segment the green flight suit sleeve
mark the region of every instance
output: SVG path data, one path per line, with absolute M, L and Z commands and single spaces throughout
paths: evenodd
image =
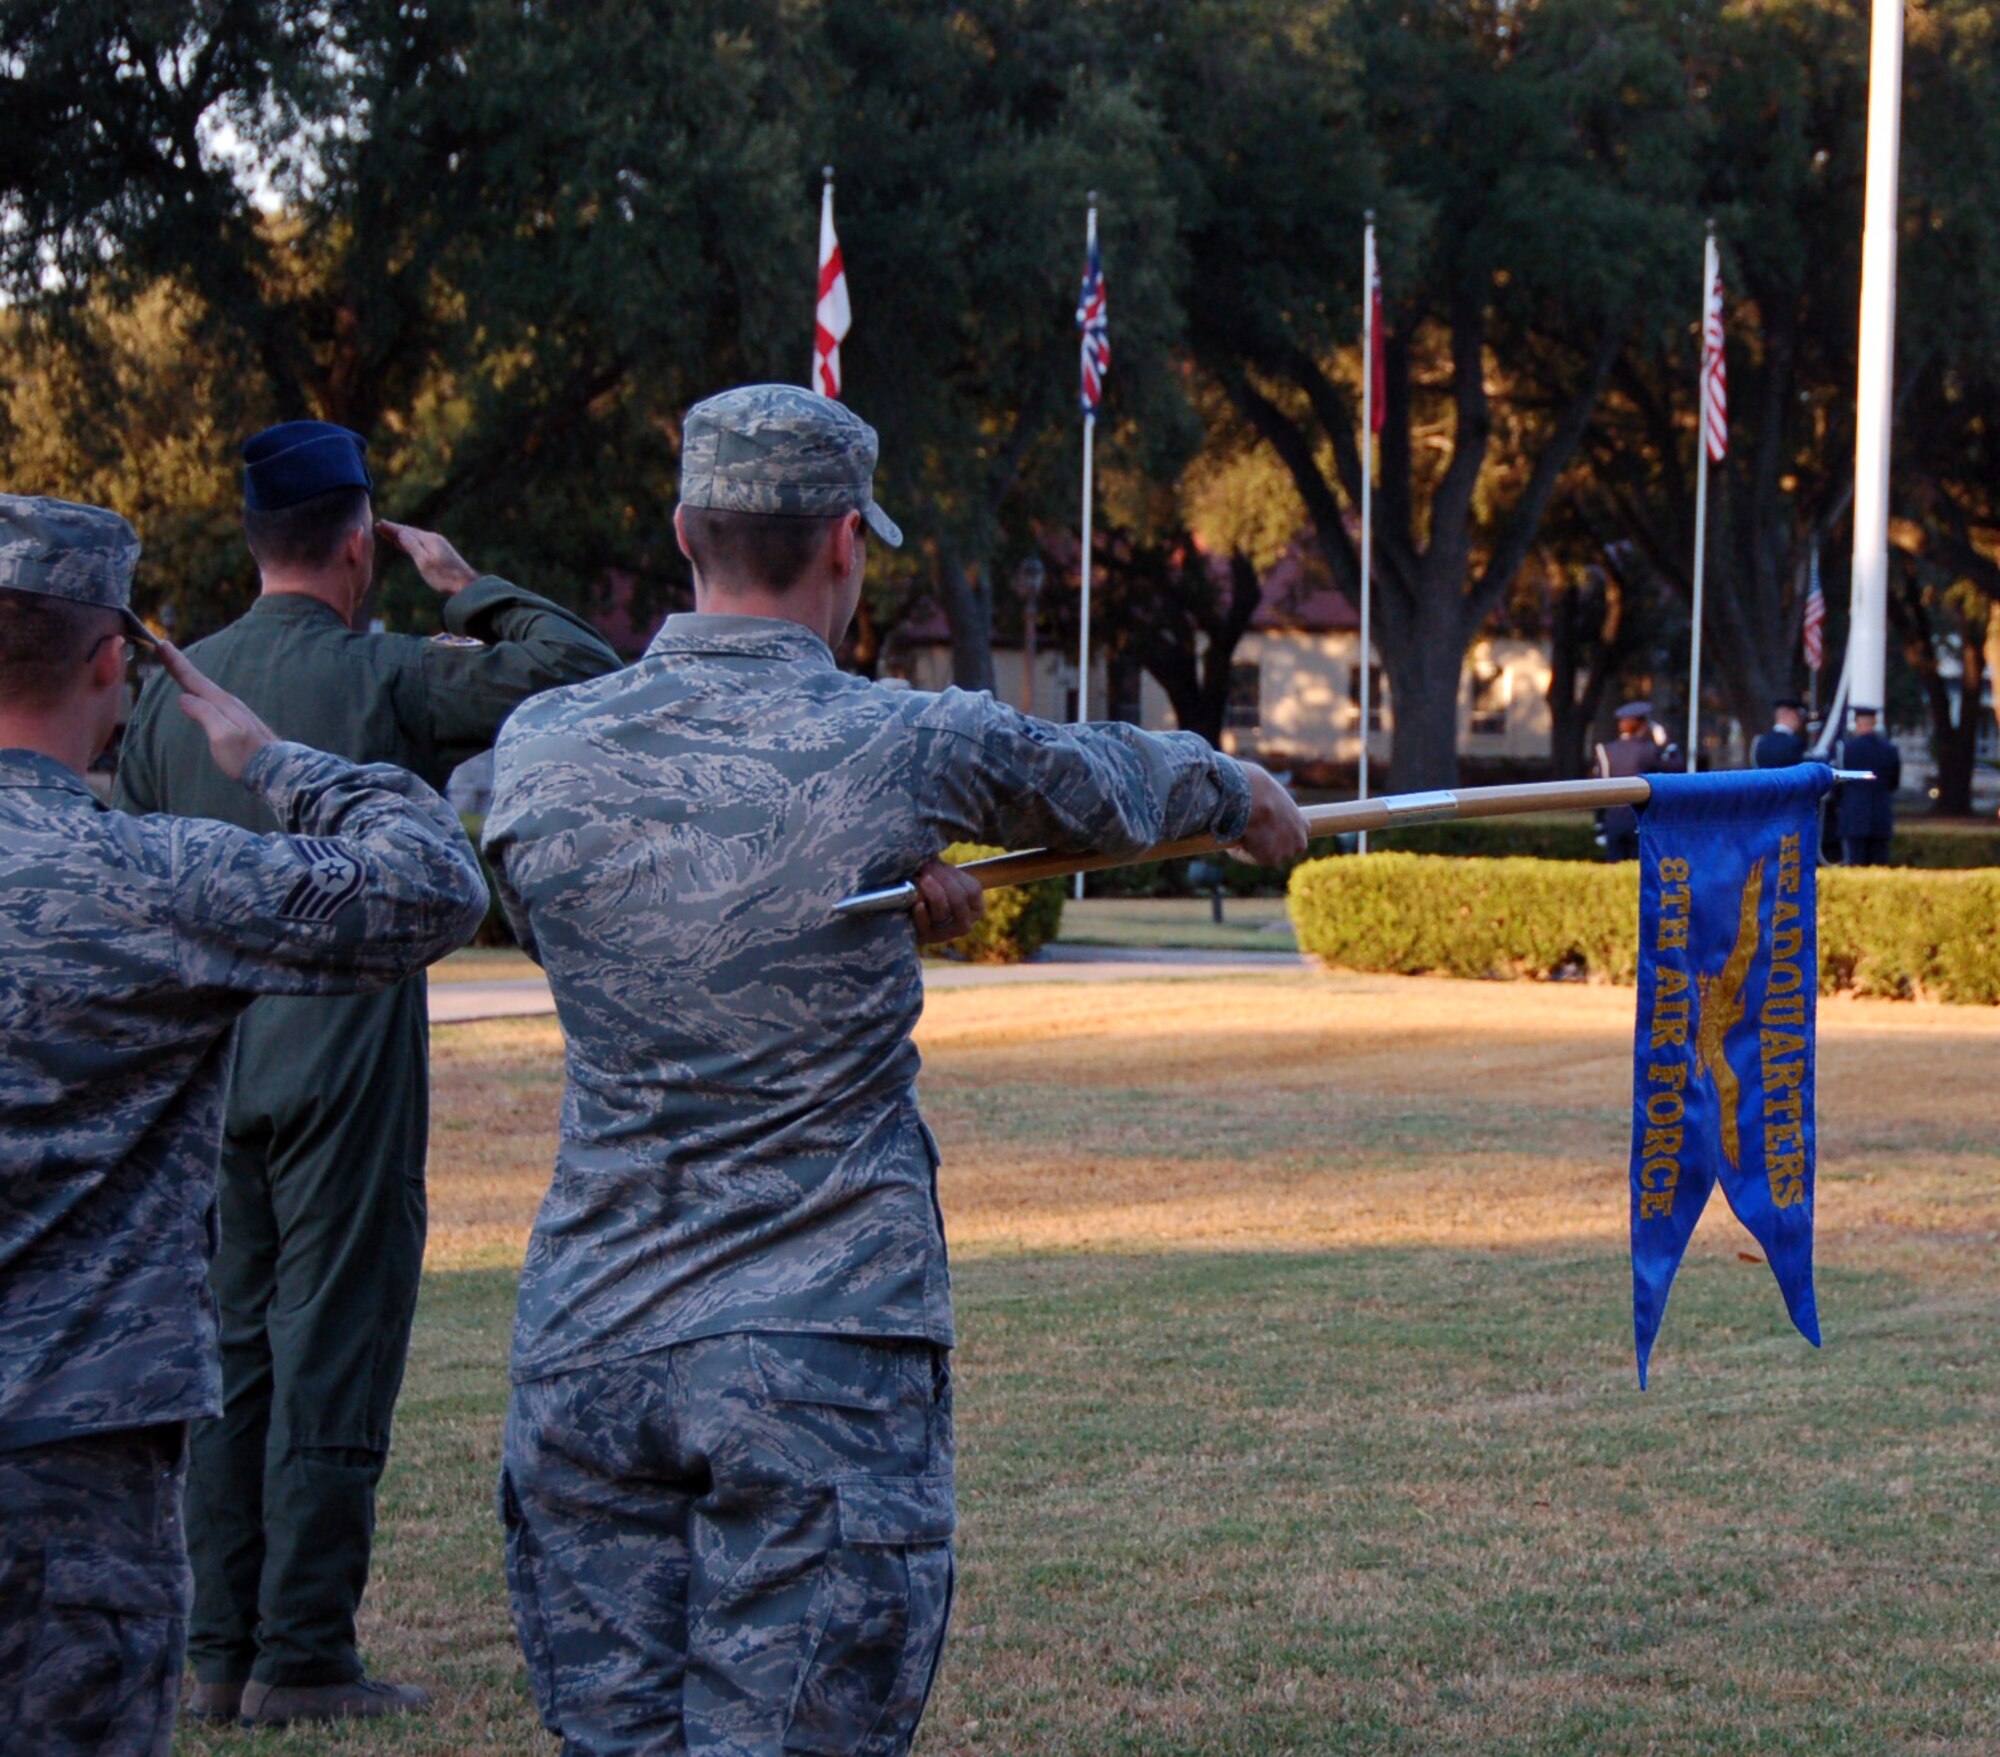
M 245 773 L 245 784 L 261 796 L 288 833 L 264 837 L 207 819 L 153 820 L 171 840 L 172 921 L 179 978 L 189 989 L 282 994 L 352 993 L 398 982 L 471 939 L 484 917 L 488 892 L 476 857 L 452 811 L 429 787 L 403 769 L 387 765 L 356 765 L 295 743 L 279 742 L 259 753 Z
M 161 790 L 157 767 L 158 740 L 149 731 L 159 712 L 164 698 L 165 675 L 162 671 L 151 678 L 143 689 L 128 722 L 122 739 L 111 804 L 116 808 L 139 816 L 160 810 Z
M 439 787 L 459 765 L 491 747 L 502 723 L 522 701 L 544 690 L 598 676 L 618 668 L 620 658 L 582 618 L 497 576 L 485 575 L 445 601 L 443 616 L 448 632 L 485 643 L 478 648 L 443 642 L 424 642 L 404 674 L 399 716 L 424 760 L 417 770 Z

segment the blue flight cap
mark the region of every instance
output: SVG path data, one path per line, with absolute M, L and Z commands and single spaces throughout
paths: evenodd
M 339 425 L 315 420 L 293 420 L 269 428 L 252 437 L 243 447 L 245 508 L 249 511 L 276 511 L 345 487 L 372 491 L 373 484 L 365 463 L 366 442 L 361 435 Z

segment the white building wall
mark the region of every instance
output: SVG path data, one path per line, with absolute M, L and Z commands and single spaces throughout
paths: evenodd
M 1043 719 L 1066 719 L 1076 679 L 1075 661 L 1060 652 L 1037 651 L 1032 712 Z M 889 669 L 920 689 L 937 692 L 952 686 L 952 669 L 950 648 L 942 643 L 898 650 Z M 995 698 L 1025 712 L 1030 710 L 1025 654 L 1018 648 L 1002 648 L 994 650 Z M 1093 662 L 1090 709 L 1093 718 L 1103 718 L 1108 711 L 1106 666 L 1100 656 Z M 1158 693 L 1159 711 L 1166 713 L 1164 692 Z M 1157 693 L 1158 686 L 1148 677 L 1145 681 Z M 1156 723 L 1149 717 L 1141 722 L 1150 727 Z
M 1242 754 L 1341 764 L 1358 762 L 1360 743 L 1357 667 L 1359 640 L 1355 632 L 1266 631 L 1247 635 L 1236 651 L 1235 664 L 1259 669 L 1259 718 L 1256 727 L 1233 726 L 1225 735 L 1225 747 Z M 1538 643 L 1515 639 L 1481 639 L 1466 656 L 1459 693 L 1458 740 L 1461 753 L 1479 757 L 1536 761 L 1547 756 L 1551 726 L 1547 695 L 1551 672 L 1548 656 Z M 1376 727 L 1369 740 L 1371 762 L 1387 761 L 1392 756 L 1394 715 L 1386 678 L 1378 662 Z M 1477 731 L 1474 714 L 1475 678 L 1492 678 Z
M 1256 631 L 1245 636 L 1234 653 L 1233 667 L 1255 667 L 1258 675 L 1257 724 L 1227 727 L 1222 745 L 1233 754 L 1346 765 L 1358 762 L 1360 737 L 1355 678 L 1358 637 L 1354 632 Z M 1466 657 L 1459 693 L 1459 749 L 1468 756 L 1528 761 L 1547 758 L 1551 728 L 1547 694 L 1551 673 L 1547 651 L 1536 642 L 1504 638 L 1476 641 Z M 1046 718 L 1065 719 L 1075 680 L 1074 657 L 1044 650 L 1037 653 L 1034 711 Z M 921 689 L 940 690 L 951 685 L 950 648 L 940 644 L 901 650 L 894 671 Z M 1028 705 L 1024 654 L 1010 647 L 994 652 L 997 698 L 1024 711 Z M 1140 724 L 1151 730 L 1171 730 L 1177 723 L 1165 692 L 1148 672 L 1140 682 Z M 1375 730 L 1370 741 L 1371 762 L 1387 762 L 1393 754 L 1393 707 L 1379 662 Z M 1100 719 L 1110 711 L 1105 664 L 1100 657 L 1093 665 L 1091 714 Z M 1474 724 L 1475 678 L 1491 678 L 1478 730 Z

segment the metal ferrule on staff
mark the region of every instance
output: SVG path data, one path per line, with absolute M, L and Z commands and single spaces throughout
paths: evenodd
M 1303 808 L 1309 839 L 1425 823 L 1508 816 L 1550 811 L 1598 810 L 1621 806 L 1642 807 L 1651 800 L 1651 781 L 1641 776 L 1418 792 Z M 997 856 L 965 864 L 960 870 L 977 878 L 985 890 L 1094 871 L 1222 852 L 1226 845 L 1213 836 L 1203 835 L 1160 844 L 1135 855 L 1080 854 L 1035 850 Z M 852 895 L 834 906 L 836 916 L 854 916 L 908 912 L 918 897 L 913 881 Z M 1835 771 L 1836 781 L 1872 781 L 1869 771 Z

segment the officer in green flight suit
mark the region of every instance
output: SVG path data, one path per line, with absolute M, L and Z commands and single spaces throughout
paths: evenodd
M 362 1717 L 423 1707 L 421 1690 L 364 1677 L 353 1621 L 367 1578 L 375 1499 L 406 1356 L 424 1244 L 428 1092 L 425 984 L 420 976 L 374 996 L 259 1000 L 242 1018 L 235 1045 L 221 1173 L 221 1246 L 210 1272 L 222 1319 L 224 1413 L 195 1427 L 190 1462 L 187 1530 L 197 1583 L 189 1646 L 197 1677 L 184 1712 L 256 1725 Z M 260 433 L 245 446 L 245 537 L 261 574 L 261 597 L 239 621 L 190 649 L 200 667 L 286 737 L 358 761 L 394 762 L 439 788 L 457 765 L 489 748 L 511 710 L 538 691 L 613 671 L 617 656 L 580 618 L 497 577 L 477 575 L 441 536 L 373 520 L 363 440 L 342 427 L 300 420 Z M 126 810 L 214 818 L 266 833 L 277 827 L 254 797 L 221 779 L 163 676 L 146 688 L 127 733 L 115 797 Z M 403 550 L 442 597 L 446 638 L 357 632 L 354 625 L 374 571 L 377 538 Z

